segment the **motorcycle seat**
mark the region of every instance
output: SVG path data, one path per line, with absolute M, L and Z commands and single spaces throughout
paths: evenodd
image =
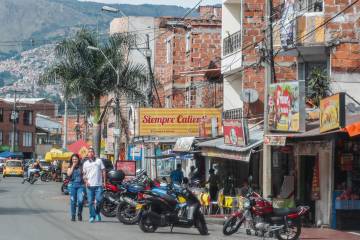
M 289 214 L 297 213 L 299 210 L 299 208 L 274 208 L 273 211 L 275 216 L 285 216 Z

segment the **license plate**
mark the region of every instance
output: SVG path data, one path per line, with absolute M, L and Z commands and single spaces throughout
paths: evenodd
M 143 205 L 141 204 L 137 204 L 136 206 L 136 210 L 142 209 Z

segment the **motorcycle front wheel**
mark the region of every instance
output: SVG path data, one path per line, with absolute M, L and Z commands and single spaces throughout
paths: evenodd
M 100 206 L 100 210 L 101 214 L 105 216 L 106 217 L 115 217 L 116 215 L 116 210 L 117 206 L 116 204 L 109 201 L 108 199 L 104 198 L 103 199 Z
M 232 216 L 232 217 L 226 220 L 223 226 L 223 234 L 227 236 L 231 235 L 237 232 L 240 227 L 242 224 L 245 218 L 241 217 Z
M 153 233 L 157 230 L 157 226 L 154 224 L 152 222 L 148 214 L 144 213 L 140 218 L 139 222 L 139 226 L 142 231 L 146 233 Z
M 195 221 L 195 225 L 201 235 L 207 235 L 209 234 L 208 231 L 207 225 L 203 213 L 199 213 Z
M 298 239 L 301 233 L 301 221 L 299 217 L 298 219 L 290 220 L 288 220 L 287 224 L 289 226 L 280 230 L 275 233 L 278 240 L 294 240 Z
M 137 209 L 129 204 L 130 203 L 125 202 L 121 202 L 117 208 L 116 215 L 119 221 L 123 223 L 124 224 L 134 224 L 138 222 L 139 220 L 140 211 L 136 210 Z

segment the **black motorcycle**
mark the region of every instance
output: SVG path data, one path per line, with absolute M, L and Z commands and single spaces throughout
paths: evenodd
M 137 209 L 141 209 L 139 224 L 140 229 L 144 232 L 148 233 L 152 233 L 156 231 L 158 227 L 164 227 L 171 226 L 171 231 L 175 227 L 189 228 L 193 226 L 197 228 L 201 235 L 208 235 L 208 230 L 204 215 L 201 211 L 199 199 L 188 189 L 180 187 L 176 185 L 170 185 L 166 188 L 155 188 L 149 191 L 144 191 L 144 202 L 138 204 Z

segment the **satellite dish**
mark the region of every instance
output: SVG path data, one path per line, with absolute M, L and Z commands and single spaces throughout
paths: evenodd
M 240 97 L 240 99 L 244 102 L 249 103 L 253 103 L 257 101 L 259 97 L 258 91 L 254 89 L 245 89 L 241 92 Z

